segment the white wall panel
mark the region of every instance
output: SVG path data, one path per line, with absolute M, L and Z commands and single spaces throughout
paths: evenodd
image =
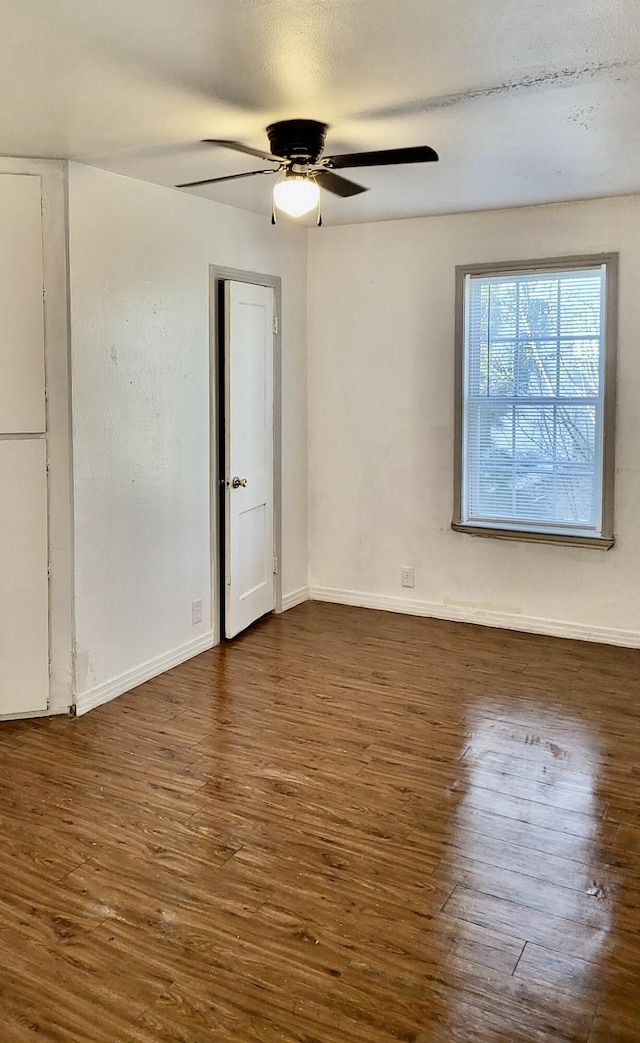
M 44 439 L 2 439 L 0 446 L 0 715 L 43 710 L 47 708 L 49 681 L 48 657 L 47 500 L 46 475 L 46 444 Z
M 0 433 L 42 432 L 45 428 L 44 371 L 43 265 L 41 195 L 41 178 L 35 175 L 0 174 Z

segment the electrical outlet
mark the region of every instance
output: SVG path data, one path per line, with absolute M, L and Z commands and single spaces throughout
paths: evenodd
M 196 600 L 192 601 L 192 625 L 199 624 L 202 620 L 202 602 L 201 598 Z
M 401 567 L 401 585 L 404 587 L 413 588 L 415 585 L 414 568 L 409 566 Z

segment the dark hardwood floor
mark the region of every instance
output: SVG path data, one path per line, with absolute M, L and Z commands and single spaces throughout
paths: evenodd
M 640 1041 L 638 817 L 638 651 L 349 608 L 310 603 L 261 622 L 239 639 L 202 655 L 80 719 L 0 724 L 0 1043 L 116 1043 L 421 1043 L 458 1041 L 628 1043 Z

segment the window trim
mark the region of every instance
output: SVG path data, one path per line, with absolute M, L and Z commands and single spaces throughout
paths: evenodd
M 605 550 L 614 546 L 613 514 L 614 502 L 614 470 L 617 330 L 618 320 L 618 252 L 609 253 L 542 258 L 527 260 L 456 265 L 455 307 L 455 366 L 454 389 L 455 398 L 454 421 L 454 496 L 452 530 L 474 536 Z M 490 277 L 508 272 L 518 274 L 536 271 L 560 271 L 572 268 L 598 267 L 606 264 L 605 329 L 605 351 L 603 409 L 602 492 L 602 535 L 594 536 L 542 533 L 524 530 L 464 524 L 462 520 L 463 409 L 465 306 L 465 280 L 467 275 Z

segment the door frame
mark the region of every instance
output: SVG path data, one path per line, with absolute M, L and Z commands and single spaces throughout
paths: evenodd
M 219 431 L 220 427 L 219 406 L 224 394 L 224 386 L 221 386 L 219 361 L 224 348 L 224 313 L 219 306 L 219 288 L 222 283 L 232 281 L 252 284 L 272 288 L 274 295 L 275 330 L 273 336 L 273 499 L 274 521 L 274 554 L 277 560 L 277 570 L 274 576 L 274 613 L 282 613 L 282 428 L 281 405 L 282 401 L 281 330 L 281 277 L 210 264 L 209 269 L 210 389 L 210 441 L 211 595 L 210 611 L 215 645 L 221 642 L 221 606 L 223 579 L 221 565 L 221 530 L 219 504 L 220 481 L 225 477 L 220 473 L 219 458 Z

